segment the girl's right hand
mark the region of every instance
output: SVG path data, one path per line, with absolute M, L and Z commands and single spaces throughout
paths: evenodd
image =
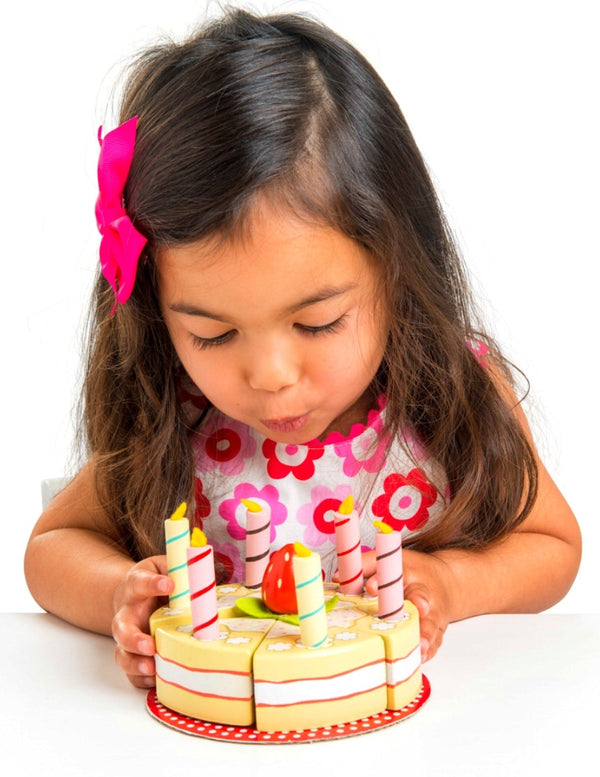
M 153 611 L 162 605 L 161 599 L 171 593 L 174 587 L 173 581 L 167 576 L 166 556 L 153 556 L 145 559 L 131 567 L 116 588 L 113 601 L 115 613 L 112 622 L 112 634 L 116 643 L 115 652 L 116 663 L 126 674 L 130 682 L 136 687 L 147 688 L 155 685 L 155 666 L 154 662 L 155 644 L 153 639 L 148 633 L 149 618 Z

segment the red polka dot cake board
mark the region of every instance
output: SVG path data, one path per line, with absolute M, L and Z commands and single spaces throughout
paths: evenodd
M 393 725 L 409 718 L 428 700 L 431 691 L 428 679 L 423 675 L 423 682 L 420 692 L 412 702 L 400 710 L 396 711 L 386 710 L 370 717 L 339 725 L 296 731 L 268 732 L 258 731 L 251 726 L 243 727 L 211 723 L 174 712 L 160 703 L 157 698 L 155 688 L 151 689 L 147 695 L 146 706 L 151 716 L 168 727 L 190 735 L 215 740 L 251 744 L 285 744 L 321 741 L 345 738 L 381 729 Z

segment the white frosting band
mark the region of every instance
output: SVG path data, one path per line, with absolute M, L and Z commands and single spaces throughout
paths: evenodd
M 405 657 L 391 661 L 386 661 L 387 669 L 387 685 L 394 686 L 405 681 L 409 678 L 418 670 L 421 664 L 420 644 L 414 650 Z
M 155 660 L 157 676 L 164 682 L 175 685 L 194 693 L 238 700 L 250 700 L 253 695 L 253 688 L 252 675 L 215 670 L 211 671 L 196 669 L 190 669 L 168 660 L 157 654 Z
M 355 695 L 373 690 L 385 684 L 385 677 L 382 671 L 383 659 L 374 663 L 331 677 L 311 679 L 294 680 L 282 682 L 255 681 L 255 700 L 256 706 L 281 706 L 318 701 L 330 701 Z M 352 692 L 348 693 L 350 687 Z

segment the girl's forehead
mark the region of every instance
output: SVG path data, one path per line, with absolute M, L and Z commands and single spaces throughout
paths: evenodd
M 234 296 L 239 292 L 250 294 L 264 292 L 266 287 L 286 297 L 321 287 L 359 286 L 372 280 L 374 274 L 373 261 L 366 249 L 333 226 L 303 218 L 267 205 L 256 210 L 241 232 L 225 239 L 218 236 L 175 247 L 162 249 L 157 257 L 161 290 L 167 296 L 200 294 L 204 297 L 227 290 Z

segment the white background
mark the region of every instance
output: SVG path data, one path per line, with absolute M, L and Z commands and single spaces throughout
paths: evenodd
M 593 0 L 479 2 L 432 0 L 324 0 L 317 2 L 254 2 L 258 10 L 305 10 L 314 13 L 357 46 L 374 64 L 397 98 L 436 181 L 493 330 L 509 355 L 527 374 L 533 387 L 528 407 L 543 458 L 577 514 L 584 534 L 584 557 L 579 577 L 556 612 L 594 612 L 600 577 L 594 555 L 600 546 L 597 499 L 598 469 L 598 230 L 599 196 L 598 31 Z M 0 65 L 3 112 L 0 141 L 2 156 L 1 259 L 3 371 L 0 432 L 5 453 L 1 467 L 5 533 L 0 571 L 0 611 L 36 611 L 23 579 L 22 558 L 28 536 L 40 510 L 40 480 L 65 474 L 72 445 L 72 411 L 77 395 L 81 330 L 97 256 L 98 243 L 93 212 L 96 193 L 97 126 L 114 126 L 106 110 L 109 92 L 126 57 L 164 32 L 180 37 L 202 17 L 207 4 L 202 0 L 104 0 L 100 3 L 34 0 L 28 3 L 10 3 L 1 13 L 3 36 Z

